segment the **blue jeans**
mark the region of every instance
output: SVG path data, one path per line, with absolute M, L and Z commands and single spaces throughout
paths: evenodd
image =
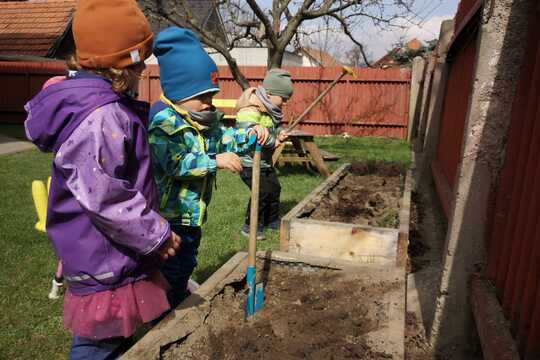
M 168 292 L 167 296 L 172 309 L 176 308 L 189 294 L 187 290 L 188 281 L 194 270 L 197 264 L 197 256 L 202 234 L 200 227 L 180 226 L 171 225 L 171 230 L 181 237 L 181 242 L 180 247 L 175 256 L 168 259 L 164 262 L 161 269 L 162 273 L 171 286 L 171 290 Z
M 73 336 L 69 357 L 70 360 L 98 360 L 115 359 L 119 357 L 123 351 L 127 350 L 129 343 L 129 339 L 123 338 L 122 337 L 102 340 L 93 340 L 85 337 Z

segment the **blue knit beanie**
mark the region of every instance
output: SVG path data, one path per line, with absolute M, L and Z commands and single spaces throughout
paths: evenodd
M 173 102 L 187 100 L 199 95 L 210 92 L 217 92 L 219 91 L 217 66 L 203 48 L 200 42 L 193 32 L 187 29 L 176 27 L 169 27 L 160 32 L 157 36 L 154 43 L 154 55 L 157 57 L 160 69 L 160 79 L 161 87 L 166 97 Z

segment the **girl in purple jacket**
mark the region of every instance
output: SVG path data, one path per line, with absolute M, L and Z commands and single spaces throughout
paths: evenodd
M 28 138 L 43 151 L 54 153 L 47 213 L 47 233 L 61 262 L 68 287 L 64 301 L 64 324 L 73 334 L 70 359 L 103 359 L 113 357 L 141 323 L 152 321 L 169 309 L 166 293 L 168 285 L 159 272 L 160 261 L 174 255 L 181 239 L 170 231 L 169 223 L 158 214 L 157 194 L 153 180 L 145 123 L 149 104 L 136 101 L 130 94 L 134 93 L 146 59 L 151 53 L 153 35 L 147 21 L 134 0 L 87 0 L 78 2 L 72 25 L 77 54 L 67 64 L 75 72 L 65 80 L 47 87 L 26 105 L 28 116 L 25 124 Z

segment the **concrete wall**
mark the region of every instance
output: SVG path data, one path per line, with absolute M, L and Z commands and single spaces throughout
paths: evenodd
M 467 298 L 467 284 L 470 274 L 483 268 L 485 261 L 485 238 L 486 222 L 491 203 L 491 194 L 495 190 L 499 173 L 504 159 L 507 131 L 511 117 L 511 112 L 520 65 L 522 63 L 528 16 L 536 2 L 532 0 L 499 0 L 484 8 L 478 34 L 478 42 L 472 93 L 466 119 L 463 143 L 455 183 L 446 239 L 442 274 L 437 301 L 435 317 L 431 331 L 431 339 L 438 349 L 445 349 L 456 344 L 468 344 L 470 339 L 468 330 L 472 324 L 470 308 Z

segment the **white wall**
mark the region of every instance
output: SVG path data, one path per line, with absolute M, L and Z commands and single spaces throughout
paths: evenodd
M 267 48 L 234 48 L 231 52 L 231 54 L 236 60 L 239 66 L 267 66 Z M 284 55 L 283 66 L 303 66 L 303 57 L 294 53 L 286 52 Z M 206 51 L 210 53 L 210 57 L 215 61 L 217 65 L 227 65 L 225 58 L 220 54 L 211 49 L 206 49 Z M 153 55 L 148 59 L 146 60 L 146 64 L 157 64 L 157 60 Z
M 233 48 L 231 54 L 236 60 L 239 66 L 266 66 L 268 56 L 266 48 Z M 284 54 L 283 66 L 302 66 L 302 56 L 293 53 L 287 52 Z M 217 65 L 227 65 L 225 58 L 220 53 L 211 53 L 210 55 Z
M 315 67 L 319 66 L 318 64 L 309 57 L 307 56 L 302 56 L 302 65 L 300 66 L 309 67 Z

